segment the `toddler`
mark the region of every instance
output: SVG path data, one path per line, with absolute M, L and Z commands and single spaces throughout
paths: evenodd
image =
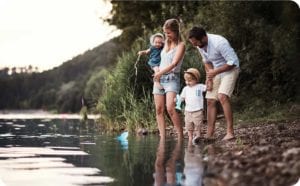
M 189 142 L 197 143 L 197 142 L 201 136 L 202 130 L 201 128 L 203 124 L 203 107 L 204 101 L 203 94 L 206 90 L 206 85 L 202 84 L 199 83 L 200 78 L 200 74 L 198 70 L 195 68 L 189 68 L 188 70 L 184 72 L 184 78 L 186 85 L 183 89 L 180 95 L 180 99 L 185 102 L 185 124 L 186 128 L 188 131 Z

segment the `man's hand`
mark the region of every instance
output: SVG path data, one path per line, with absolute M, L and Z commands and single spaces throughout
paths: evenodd
M 213 79 L 217 74 L 215 70 L 213 69 L 209 69 L 206 75 L 208 79 Z

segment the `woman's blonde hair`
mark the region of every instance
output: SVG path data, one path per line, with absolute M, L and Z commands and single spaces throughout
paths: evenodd
M 175 41 L 177 44 L 182 41 L 181 35 L 180 32 L 180 24 L 178 20 L 176 19 L 169 19 L 167 20 L 166 20 L 163 26 L 163 29 L 168 29 L 175 33 L 176 37 L 177 37 L 177 41 Z M 170 47 L 171 41 L 166 38 L 166 50 L 168 51 Z

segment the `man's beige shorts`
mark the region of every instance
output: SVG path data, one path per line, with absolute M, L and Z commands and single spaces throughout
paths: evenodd
M 203 123 L 204 116 L 203 114 L 203 110 L 198 110 L 200 111 L 191 112 L 185 111 L 185 124 L 186 130 L 192 130 L 196 131 L 200 130 L 200 128 Z
M 214 77 L 213 82 L 213 87 L 212 91 L 207 91 L 206 96 L 207 99 L 213 99 L 218 100 L 218 94 L 221 93 L 226 95 L 230 98 L 232 94 L 238 77 L 239 71 L 240 71 L 239 68 L 235 68 L 231 70 L 226 72 L 221 73 Z

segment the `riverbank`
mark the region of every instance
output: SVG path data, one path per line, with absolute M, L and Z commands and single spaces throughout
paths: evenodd
M 204 185 L 241 186 L 261 185 L 262 186 L 290 186 L 296 184 L 300 177 L 300 119 L 293 120 L 286 120 L 270 122 L 250 123 L 239 124 L 235 129 L 236 140 L 227 141 L 220 141 L 226 132 L 225 124 L 222 121 L 218 123 L 216 132 L 215 134 L 216 140 L 204 148 L 204 153 L 208 153 L 208 158 L 205 162 L 206 166 L 206 171 L 204 179 Z

